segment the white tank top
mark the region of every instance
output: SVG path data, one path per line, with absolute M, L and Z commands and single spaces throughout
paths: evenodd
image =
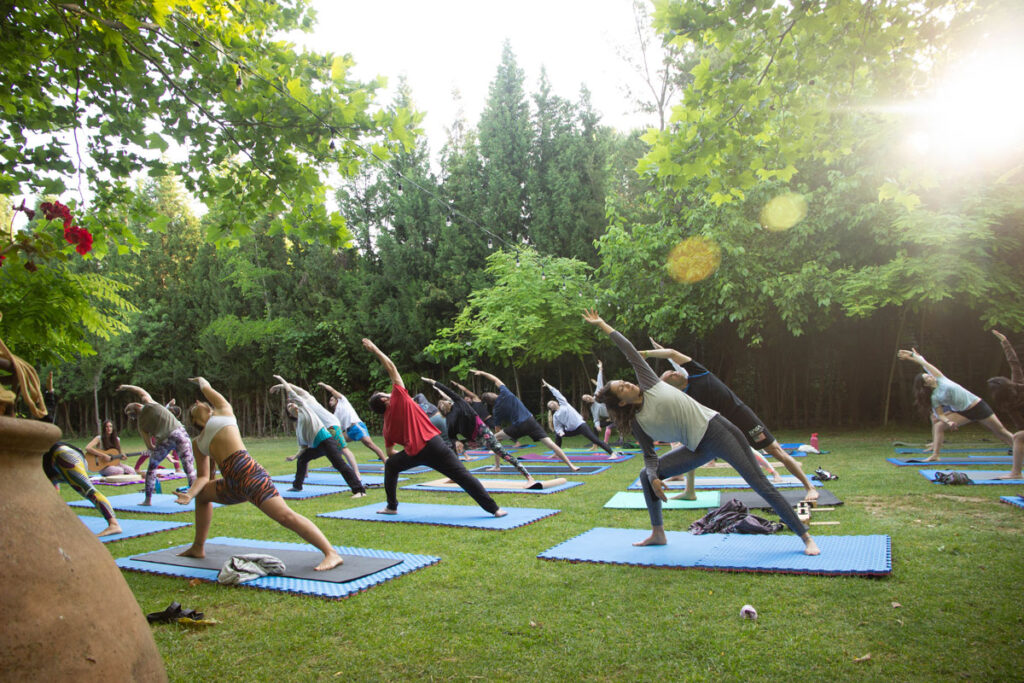
M 233 416 L 224 416 L 212 415 L 207 422 L 197 439 L 197 446 L 203 455 L 209 455 L 209 451 L 210 445 L 215 436 L 225 427 L 230 426 L 237 426 L 237 419 Z

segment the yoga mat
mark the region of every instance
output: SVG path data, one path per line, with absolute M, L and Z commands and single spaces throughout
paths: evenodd
M 518 508 L 504 508 L 508 515 L 498 518 L 477 506 L 406 503 L 400 503 L 396 515 L 377 514 L 384 505 L 379 503 L 360 507 L 318 514 L 318 517 L 377 522 L 399 522 L 498 530 L 507 530 L 527 525 L 560 512 L 556 509 Z
M 573 476 L 598 474 L 609 469 L 609 465 L 581 465 L 577 471 L 572 471 L 565 464 L 551 465 L 540 465 L 528 463 L 524 465 L 531 475 L 558 475 Z M 489 470 L 489 466 L 480 466 L 469 471 L 477 476 L 498 475 L 513 475 L 522 476 L 515 467 L 504 464 L 498 472 Z
M 1024 479 L 997 479 L 997 477 L 1003 476 L 1008 473 L 1008 470 L 956 470 L 962 471 L 977 485 L 993 484 L 996 485 L 1019 485 L 1024 484 Z M 926 469 L 917 471 L 931 481 L 935 482 L 935 475 L 939 472 L 950 472 L 954 470 L 932 470 Z M 962 488 L 959 486 L 952 486 L 952 488 Z
M 308 472 L 303 485 L 304 490 L 311 486 L 343 487 L 348 490 L 348 485 L 341 474 L 333 469 L 329 472 Z M 384 476 L 372 475 L 362 475 L 361 480 L 366 488 L 383 486 Z M 290 485 L 294 482 L 294 475 L 279 475 L 271 477 L 272 481 Z M 399 480 L 405 479 L 400 476 Z
M 733 571 L 798 573 L 826 575 L 885 575 L 891 573 L 891 538 L 885 535 L 851 536 L 818 536 L 814 538 L 822 553 L 817 556 L 803 555 L 803 542 L 792 534 L 771 535 L 715 534 L 693 535 L 687 532 L 667 531 L 668 545 L 636 547 L 631 544 L 649 536 L 650 530 L 595 528 L 539 554 L 538 558 L 544 559 L 659 567 L 694 568 Z
M 962 448 L 950 447 L 943 447 L 940 453 L 940 457 L 946 453 L 1000 453 L 1005 454 L 1010 453 L 1010 447 L 1005 446 L 977 447 L 966 447 Z M 931 449 L 917 448 L 902 448 L 898 447 L 893 449 L 897 454 L 906 455 L 918 454 L 924 457 L 931 453 Z
M 740 476 L 713 477 L 703 477 L 697 476 L 695 480 L 695 489 L 750 488 L 749 484 Z M 804 487 L 794 475 L 782 475 L 782 481 L 776 482 L 769 475 L 769 480 L 775 488 L 796 487 Z M 665 483 L 668 489 L 673 490 L 678 489 L 683 491 L 686 487 L 686 481 L 666 481 Z M 626 488 L 630 490 L 642 490 L 639 477 Z M 813 486 L 821 486 L 821 483 L 814 479 L 809 479 Z
M 720 491 L 696 491 L 697 500 L 682 500 L 670 498 L 668 502 L 662 502 L 662 509 L 668 510 L 675 509 L 689 509 L 718 508 L 720 504 Z M 642 492 L 628 491 L 626 492 L 618 492 L 602 507 L 613 509 L 647 509 L 646 503 Z
M 378 462 L 372 463 L 359 463 L 359 471 L 361 475 L 368 474 L 384 474 L 384 463 Z M 403 474 L 417 474 L 431 471 L 431 468 L 421 465 L 404 471 Z M 318 467 L 320 468 L 311 469 L 310 472 L 331 472 L 338 474 L 336 470 L 332 467 Z M 368 477 L 363 476 L 364 483 Z
M 563 491 L 583 484 L 583 482 L 566 482 L 549 488 L 539 489 L 526 489 L 519 487 L 511 487 L 509 481 L 480 479 L 481 483 L 489 493 L 516 493 L 539 494 L 548 494 Z M 431 491 L 465 493 L 462 488 L 454 484 L 450 485 L 440 485 L 436 481 L 408 485 L 401 487 L 408 490 Z
M 575 463 L 586 462 L 614 463 L 623 462 L 635 457 L 636 453 L 616 453 L 614 457 L 610 457 L 601 450 L 596 454 L 566 454 L 569 460 Z M 551 450 L 546 452 L 522 454 L 516 456 L 521 461 L 528 462 L 541 461 L 552 462 L 561 462 Z
M 114 475 L 111 477 L 104 477 L 101 475 L 91 475 L 90 480 L 93 485 L 120 486 L 144 484 L 144 476 L 131 477 L 130 475 Z M 160 482 L 187 478 L 184 473 L 178 473 L 170 470 L 166 473 L 157 473 L 157 480 Z
M 288 500 L 297 500 L 314 498 L 343 492 L 336 486 L 325 486 L 309 485 L 307 477 L 307 484 L 304 485 L 301 491 L 289 491 L 290 485 L 276 482 L 274 484 L 281 497 Z M 349 492 L 346 488 L 344 492 Z
M 139 504 L 146 498 L 143 491 L 107 497 L 113 509 L 122 512 L 132 512 L 152 514 L 172 514 L 190 512 L 195 510 L 195 500 L 190 501 L 185 505 L 180 505 L 175 502 L 177 498 L 172 494 L 154 494 L 151 499 L 152 505 L 147 507 Z M 81 507 L 95 509 L 91 502 L 84 500 L 78 500 L 67 503 L 72 507 Z M 219 503 L 213 503 L 213 507 L 221 507 Z
M 1004 503 L 1022 508 L 1024 508 L 1024 497 L 1020 496 L 1000 496 L 1000 501 Z
M 731 491 L 722 493 L 721 498 L 723 503 L 735 498 L 749 509 L 771 509 L 770 505 L 757 492 L 750 490 L 748 491 Z M 831 491 L 821 488 L 818 489 L 819 497 L 816 502 L 817 506 L 825 507 L 843 505 L 843 501 L 839 500 Z M 779 489 L 780 494 L 784 497 L 787 503 L 793 506 L 802 501 L 805 494 L 804 488 Z
M 304 551 L 311 557 L 301 559 L 295 570 L 300 570 L 307 565 L 311 578 L 297 578 L 282 576 L 266 576 L 239 585 L 248 587 L 316 596 L 331 599 L 341 599 L 396 577 L 439 562 L 441 557 L 402 553 L 362 548 L 334 546 L 345 559 L 345 564 L 353 566 L 363 561 L 349 558 L 355 556 L 369 559 L 398 560 L 399 563 L 360 578 L 343 582 L 328 581 L 326 575 L 332 572 L 312 572 L 312 566 L 319 562 L 320 553 L 307 544 L 264 541 L 223 537 L 209 539 L 207 546 L 208 553 L 212 545 L 230 546 L 233 554 L 256 552 L 282 557 L 288 551 Z M 123 569 L 141 572 L 201 579 L 215 582 L 222 562 L 214 568 L 174 565 L 141 560 L 134 557 L 116 558 L 116 564 Z M 170 550 L 178 552 L 186 546 Z
M 956 466 L 979 465 L 1012 464 L 1012 456 L 971 456 L 952 458 L 943 458 L 938 461 L 926 461 L 922 458 L 887 458 L 887 462 L 891 463 L 897 466 L 940 466 L 949 465 Z
M 152 534 L 171 529 L 190 526 L 192 523 L 129 519 L 117 519 L 122 529 L 122 533 L 98 538 L 104 543 Z M 77 515 L 78 517 L 92 533 L 96 534 L 107 528 L 107 521 L 101 517 Z

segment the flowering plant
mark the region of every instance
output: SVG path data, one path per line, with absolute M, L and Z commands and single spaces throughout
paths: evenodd
M 3 266 L 7 255 L 21 253 L 25 260 L 24 267 L 31 272 L 37 271 L 37 261 L 54 258 L 67 259 L 59 238 L 59 234 L 51 229 L 57 225 L 63 228 L 63 240 L 68 244 L 74 245 L 77 253 L 83 256 L 91 251 L 93 246 L 93 235 L 86 229 L 74 223 L 74 217 L 69 207 L 58 201 L 40 203 L 38 210 L 33 210 L 22 200 L 21 206 L 13 206 L 12 224 L 6 236 L 8 244 L 0 243 L 0 267 Z M 15 232 L 13 221 L 19 212 L 24 213 L 30 222 L 25 229 Z M 42 221 L 36 221 L 36 216 L 41 213 Z

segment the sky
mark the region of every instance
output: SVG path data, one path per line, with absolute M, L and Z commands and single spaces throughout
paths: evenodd
M 651 123 L 651 116 L 632 113 L 633 106 L 623 87 L 630 81 L 636 90 L 643 81 L 618 53 L 625 49 L 636 55 L 639 51 L 631 0 L 520 0 L 514 3 L 491 0 L 311 0 L 319 18 L 315 34 L 300 38 L 302 44 L 319 52 L 350 53 L 358 64 L 349 73 L 357 79 L 368 80 L 379 75 L 388 77 L 389 90 L 394 88 L 403 74 L 409 82 L 416 107 L 426 113 L 423 125 L 433 153 L 438 152 L 446 139 L 446 129 L 461 116 L 474 128 L 486 103 L 489 87 L 496 75 L 505 39 L 509 40 L 518 65 L 525 71 L 527 97 L 535 92 L 542 66 L 556 95 L 575 101 L 583 84 L 589 89 L 593 105 L 605 124 L 624 130 Z M 461 104 L 452 94 L 457 89 L 461 96 Z

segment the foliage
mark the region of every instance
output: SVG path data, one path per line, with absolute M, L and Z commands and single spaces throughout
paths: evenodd
M 453 373 L 462 374 L 480 360 L 521 368 L 527 365 L 556 359 L 566 354 L 580 355 L 590 347 L 590 341 L 579 326 L 582 309 L 594 298 L 594 289 L 589 280 L 590 268 L 583 262 L 571 259 L 542 257 L 532 250 L 522 250 L 517 252 L 499 251 L 488 257 L 487 273 L 495 281 L 491 287 L 473 292 L 452 325 L 439 331 L 436 338 L 425 350 L 436 357 L 455 363 Z

